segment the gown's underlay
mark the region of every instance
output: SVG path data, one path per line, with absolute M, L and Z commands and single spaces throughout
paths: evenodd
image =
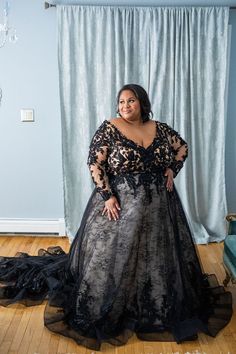
M 69 254 L 65 254 L 60 247 L 52 247 L 47 250 L 40 250 L 38 257 L 19 252 L 15 257 L 0 257 L 0 305 L 6 306 L 14 302 L 22 303 L 27 306 L 36 305 L 47 299 L 44 318 L 46 327 L 52 331 L 73 338 L 77 343 L 99 351 L 102 342 L 108 342 L 114 345 L 124 345 L 134 332 L 141 340 L 173 341 L 179 342 L 197 339 L 197 332 L 203 332 L 214 337 L 230 320 L 232 313 L 232 295 L 219 285 L 215 276 L 203 273 L 179 197 L 175 189 L 171 192 L 167 192 L 164 172 L 167 167 L 172 168 L 175 176 L 179 171 L 187 155 L 187 145 L 178 134 L 165 124 L 157 122 L 157 131 L 155 139 L 149 147 L 144 148 L 126 137 L 109 121 L 105 121 L 96 132 L 91 143 L 88 163 L 96 187 L 89 200 L 79 229 L 70 248 Z M 105 202 L 112 194 L 116 196 L 121 206 L 119 221 L 110 221 L 101 213 Z

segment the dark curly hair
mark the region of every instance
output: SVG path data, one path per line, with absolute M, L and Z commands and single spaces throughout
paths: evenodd
M 118 108 L 120 96 L 122 92 L 126 90 L 130 90 L 134 93 L 135 97 L 139 100 L 141 108 L 141 117 L 143 122 L 145 122 L 152 118 L 153 114 L 151 110 L 151 104 L 147 93 L 144 88 L 139 85 L 135 84 L 127 84 L 123 86 L 118 93 L 117 98 L 117 113 L 119 113 L 119 109 Z

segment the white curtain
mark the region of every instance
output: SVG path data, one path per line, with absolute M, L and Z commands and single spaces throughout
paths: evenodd
M 61 6 L 57 5 L 58 31 L 58 51 L 62 126 L 65 215 L 67 232 L 70 237 L 74 236 L 78 228 L 83 212 L 92 189 L 91 179 L 86 165 L 89 143 L 93 134 L 102 121 L 116 115 L 116 93 L 123 84 L 134 83 L 142 85 L 148 92 L 153 105 L 154 119 L 168 123 L 186 139 L 189 145 L 190 153 L 184 168 L 176 180 L 177 187 L 185 209 L 196 243 L 204 243 L 223 240 L 225 233 L 224 219 L 227 212 L 226 208 L 224 159 L 225 129 L 225 104 L 228 22 L 229 9 L 225 7 L 164 7 L 126 7 L 104 6 Z

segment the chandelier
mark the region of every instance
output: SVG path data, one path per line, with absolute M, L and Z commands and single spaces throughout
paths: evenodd
M 10 8 L 8 0 L 7 2 L 6 0 L 3 12 L 3 23 L 0 22 L 0 48 L 4 46 L 6 44 L 7 40 L 12 43 L 15 43 L 17 40 L 18 39 L 15 28 L 9 26 L 9 10 Z

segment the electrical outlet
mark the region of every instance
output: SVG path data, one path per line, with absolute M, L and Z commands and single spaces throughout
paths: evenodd
M 34 113 L 33 109 L 21 109 L 21 121 L 24 122 L 34 122 Z

